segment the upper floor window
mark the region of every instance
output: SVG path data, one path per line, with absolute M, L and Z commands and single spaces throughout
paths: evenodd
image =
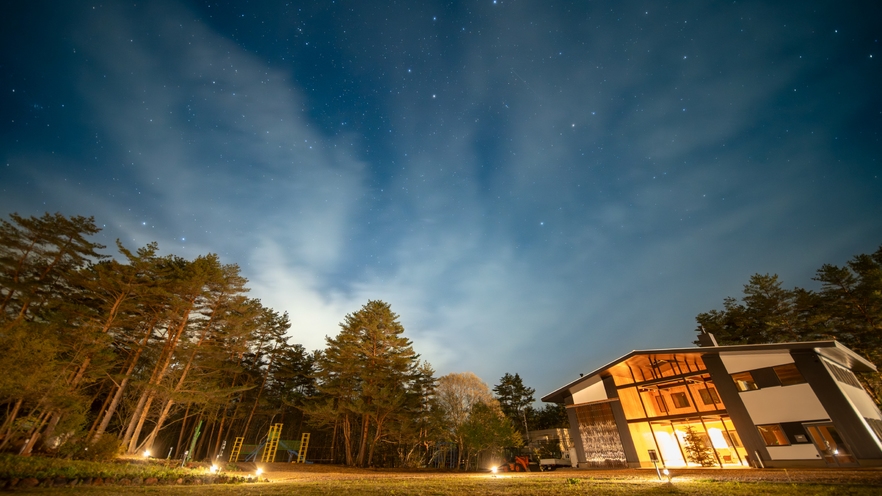
M 673 403 L 676 408 L 687 408 L 691 406 L 686 394 L 681 392 L 675 392 L 671 394 L 671 398 Z
M 709 387 L 704 389 L 700 389 L 699 392 L 701 398 L 704 405 L 710 405 L 714 404 L 721 403 L 721 401 L 715 388 Z
M 739 372 L 741 373 L 732 374 L 731 376 L 736 386 L 739 391 L 746 391 L 759 389 L 751 373 L 749 372 Z
M 791 445 L 780 424 L 769 424 L 767 425 L 758 425 L 757 428 L 767 446 L 776 446 Z
M 773 369 L 779 380 L 782 386 L 786 386 L 805 383 L 806 381 L 796 366 L 793 363 L 774 367 Z

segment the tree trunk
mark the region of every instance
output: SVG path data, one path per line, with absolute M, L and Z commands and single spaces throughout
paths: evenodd
M 24 456 L 30 456 L 34 446 L 39 438 L 43 427 L 49 417 L 49 412 L 45 412 L 40 415 L 39 420 L 29 432 L 29 436 L 27 441 L 18 454 Z
M 187 420 L 189 413 L 190 404 L 188 403 L 183 417 L 175 452 L 180 454 L 184 438 L 184 434 L 186 430 L 186 426 Z
M 344 413 L 342 429 L 344 440 L 345 457 L 347 466 L 352 466 L 353 464 L 352 448 L 351 443 L 351 424 L 348 413 Z
M 7 416 L 0 430 L 0 438 L 2 438 L 2 442 L 0 442 L 0 451 L 5 447 L 13 433 L 13 429 L 12 428 L 22 405 L 23 399 L 19 398 L 15 403 L 11 411 Z
M 154 376 L 148 386 L 148 391 L 151 386 L 158 386 L 167 372 L 177 344 L 187 325 L 190 313 L 195 303 L 195 297 L 188 302 L 189 304 L 182 317 L 179 325 L 169 337 L 160 359 L 154 369 Z M 150 407 L 155 396 L 155 391 L 150 391 L 143 412 L 134 429 L 128 442 L 127 454 L 134 454 L 139 436 Z
M 334 427 L 333 427 L 331 443 L 330 454 L 331 463 L 336 463 L 335 454 L 336 440 L 337 432 L 339 421 L 339 416 L 336 416 L 334 422 Z
M 158 320 L 157 315 L 150 324 L 144 337 L 134 355 L 131 359 L 123 379 L 120 383 L 116 391 L 110 404 L 104 412 L 99 425 L 92 439 L 92 443 L 97 442 L 106 430 L 121 400 L 141 355 L 148 343 L 149 339 Z
M 358 467 L 364 467 L 364 462 L 365 456 L 368 437 L 369 425 L 369 414 L 362 414 L 362 425 L 360 443 L 358 455 L 356 463 Z
M 172 407 L 175 403 L 172 398 L 168 398 L 163 406 L 153 429 L 143 443 L 148 449 L 152 448 L 154 442 L 157 435 L 164 425 L 165 422 Z
M 213 457 L 216 458 L 220 455 L 221 443 L 223 438 L 223 434 L 225 425 L 226 416 L 220 416 L 220 421 L 219 423 L 217 436 L 213 452 L 212 453 Z
M 258 406 L 260 398 L 267 382 L 271 367 L 273 363 L 275 356 L 275 348 L 270 356 L 270 360 L 267 366 L 260 388 L 258 389 L 254 404 L 247 420 L 244 427 L 243 431 L 246 433 Z

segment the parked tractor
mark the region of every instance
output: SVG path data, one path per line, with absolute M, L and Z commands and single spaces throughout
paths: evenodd
M 532 453 L 525 449 L 509 448 L 504 451 L 505 461 L 491 470 L 494 472 L 531 472 L 540 471 L 540 465 L 538 461 Z

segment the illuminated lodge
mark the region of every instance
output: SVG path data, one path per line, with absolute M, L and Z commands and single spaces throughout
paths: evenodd
M 695 348 L 634 351 L 542 398 L 546 402 L 565 403 L 569 417 L 571 434 L 579 467 L 653 467 L 653 456 L 661 467 L 686 467 L 706 465 L 719 467 L 882 466 L 882 415 L 853 372 L 875 372 L 875 365 L 836 341 L 727 346 L 717 346 L 711 335 L 702 335 L 703 347 Z

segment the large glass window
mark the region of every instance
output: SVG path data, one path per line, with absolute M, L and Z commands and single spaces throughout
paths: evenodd
M 724 410 L 725 408 L 708 374 L 687 377 L 686 381 L 688 385 L 690 401 L 694 403 L 697 411 L 704 412 L 708 412 Z
M 740 441 L 736 436 L 732 437 L 722 419 L 705 418 L 704 421 L 711 444 L 716 451 L 723 465 L 738 466 L 744 465 L 743 449 L 739 450 Z
M 686 466 L 686 462 L 676 434 L 670 422 L 652 422 L 651 427 L 654 433 L 658 447 L 661 451 L 662 458 L 666 466 Z
M 655 398 L 659 413 L 667 414 L 669 411 L 664 396 L 660 394 L 656 394 Z
M 646 409 L 647 417 L 654 417 L 665 416 L 669 414 L 667 404 L 661 396 L 658 389 L 652 388 L 654 389 L 640 389 L 640 396 Z
M 785 446 L 790 444 L 788 439 L 783 430 L 779 424 L 768 424 L 766 425 L 759 425 L 757 428 L 767 446 Z
M 609 371 L 617 386 L 621 386 L 652 381 L 670 377 L 680 376 L 688 374 L 705 372 L 706 368 L 699 354 L 650 354 L 648 355 L 636 355 L 611 367 Z
M 755 390 L 759 389 L 753 377 L 750 372 L 743 372 L 739 373 L 733 374 L 731 376 L 736 386 L 739 391 L 744 391 Z
M 707 387 L 698 390 L 701 400 L 704 405 L 714 405 L 722 402 L 721 401 L 715 388 L 711 387 Z
M 617 391 L 625 416 L 628 420 L 645 418 L 647 416 L 642 404 L 636 388 L 631 387 L 629 388 L 624 388 Z
M 648 467 L 652 467 L 652 462 L 649 456 L 649 450 L 659 451 L 653 438 L 653 434 L 647 422 L 629 423 L 629 428 L 635 447 L 637 454 L 642 466 Z

